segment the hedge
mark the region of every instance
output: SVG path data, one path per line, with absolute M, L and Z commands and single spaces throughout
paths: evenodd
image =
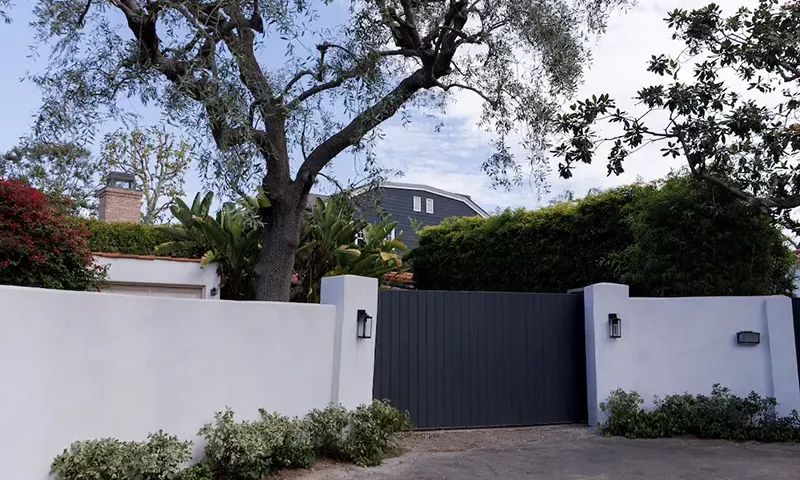
M 90 233 L 88 240 L 90 249 L 94 252 L 131 254 L 138 255 L 155 255 L 155 247 L 172 239 L 152 225 L 145 225 L 121 222 L 107 222 L 94 219 L 85 221 Z M 204 252 L 188 249 L 170 253 L 168 256 L 173 257 L 200 258 Z
M 534 211 L 510 210 L 489 218 L 456 218 L 423 230 L 417 247 L 409 255 L 418 289 L 549 292 L 559 292 L 600 282 L 629 283 L 633 295 L 646 296 L 749 295 L 790 294 L 792 287 L 794 258 L 784 244 L 784 238 L 773 220 L 727 194 L 702 183 L 683 177 L 674 177 L 658 183 L 624 186 L 577 201 L 564 203 Z

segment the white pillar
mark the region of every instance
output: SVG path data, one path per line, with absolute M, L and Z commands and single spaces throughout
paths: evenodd
M 378 279 L 348 275 L 323 278 L 321 288 L 321 304 L 336 305 L 336 322 L 334 343 L 333 374 L 331 401 L 335 404 L 340 404 L 349 409 L 372 401 L 375 348 L 375 336 L 377 324 L 377 309 L 378 287 Z M 357 338 L 357 310 L 365 310 L 372 318 L 372 338 Z
M 762 339 L 762 343 L 768 343 L 773 387 L 773 395 L 779 403 L 776 412 L 780 415 L 789 415 L 793 409 L 800 411 L 800 383 L 796 358 L 795 337 L 791 299 L 784 296 L 771 296 L 766 298 L 767 328 L 767 339 Z
M 625 347 L 632 345 L 631 324 L 628 314 L 629 287 L 625 285 L 606 283 L 600 283 L 583 288 L 584 296 L 587 388 L 588 425 L 593 428 L 606 420 L 599 407 L 600 403 L 605 401 L 612 390 L 619 388 L 631 390 L 634 377 L 631 370 L 635 367 L 635 362 L 631 362 L 628 354 L 631 349 Z M 608 319 L 611 312 L 616 314 L 622 319 L 622 338 L 610 339 Z

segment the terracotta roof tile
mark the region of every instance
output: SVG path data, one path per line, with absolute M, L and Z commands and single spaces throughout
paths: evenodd
M 147 260 L 162 260 L 184 262 L 196 262 L 198 263 L 202 260 L 198 258 L 187 258 L 173 257 L 149 255 L 124 254 L 120 253 L 113 253 L 93 252 L 93 255 L 101 257 L 112 258 L 125 258 Z
M 391 272 L 384 274 L 383 279 L 385 282 L 399 284 L 413 284 L 413 272 Z

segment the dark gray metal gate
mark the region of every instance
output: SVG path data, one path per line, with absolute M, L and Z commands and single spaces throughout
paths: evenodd
M 796 352 L 798 368 L 798 376 L 800 380 L 800 298 L 792 298 L 792 303 L 794 326 L 795 340 Z
M 410 411 L 416 428 L 443 428 L 532 425 L 587 421 L 585 344 L 584 335 L 583 297 L 579 294 L 425 291 L 380 291 L 376 340 L 375 372 L 373 393 L 375 398 L 388 399 L 398 408 Z

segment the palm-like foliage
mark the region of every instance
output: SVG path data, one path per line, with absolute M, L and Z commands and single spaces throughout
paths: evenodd
M 353 218 L 354 210 L 347 200 L 339 197 L 333 197 L 326 203 L 317 198 L 314 209 L 307 217 L 295 263 L 295 270 L 298 275 L 298 284 L 293 290 L 293 299 L 297 301 L 319 302 L 321 279 L 325 276 L 348 274 L 380 278 L 384 273 L 402 268 L 402 261 L 397 251 L 407 248 L 400 240 L 389 238 L 397 223 L 387 218 L 376 224 L 368 224 L 365 220 Z M 363 232 L 363 240 L 356 241 L 358 232 Z
M 254 271 L 260 249 L 260 224 L 252 209 L 239 205 L 225 204 L 213 218 L 207 213 L 213 200 L 213 193 L 209 192 L 202 198 L 197 193 L 191 208 L 178 198 L 170 210 L 181 225 L 159 227 L 166 233 L 176 240 L 157 246 L 156 253 L 166 253 L 186 247 L 201 247 L 205 253 L 201 260 L 201 267 L 205 268 L 209 263 L 216 262 L 219 266 L 221 285 L 221 295 L 223 299 L 244 300 L 254 298 L 255 280 Z M 243 201 L 245 205 L 258 204 L 258 199 L 249 198 Z
M 293 288 L 293 300 L 304 302 L 319 302 L 321 279 L 325 276 L 348 274 L 380 278 L 387 272 L 401 269 L 403 264 L 398 252 L 407 248 L 398 238 L 390 238 L 397 224 L 388 217 L 373 225 L 354 217 L 354 208 L 345 197 L 333 197 L 326 203 L 318 199 L 314 209 L 307 216 L 295 262 L 296 282 Z M 203 250 L 201 268 L 214 261 L 218 266 L 221 279 L 221 295 L 223 299 L 246 300 L 255 298 L 255 268 L 260 250 L 261 210 L 270 206 L 266 196 L 261 189 L 257 195 L 224 205 L 213 218 L 208 213 L 213 200 L 213 193 L 197 194 L 191 206 L 177 198 L 170 211 L 180 224 L 158 227 L 174 239 L 157 247 L 156 252 L 161 255 L 188 248 Z M 362 239 L 356 240 L 358 232 L 364 233 Z

